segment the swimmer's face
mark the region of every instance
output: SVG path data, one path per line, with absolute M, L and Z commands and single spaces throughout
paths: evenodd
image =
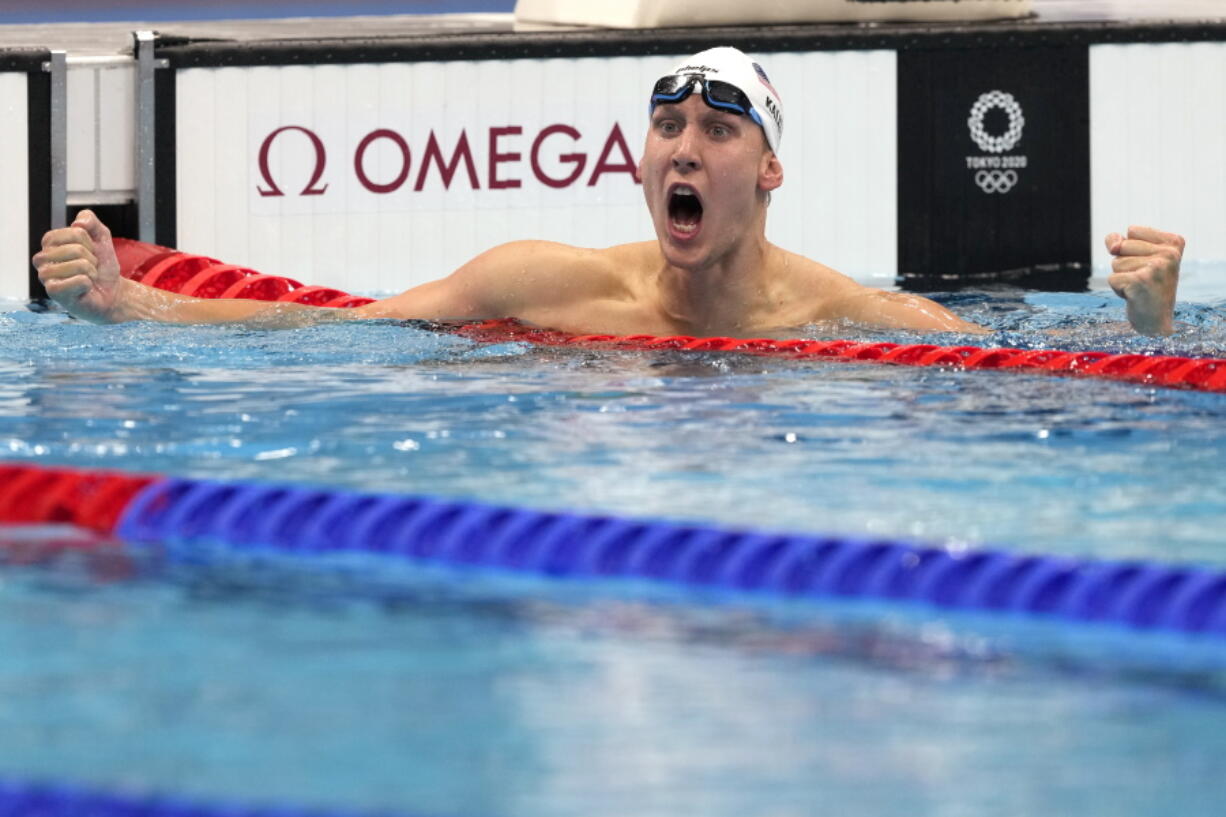
M 670 265 L 700 269 L 725 257 L 746 235 L 761 234 L 767 193 L 782 184 L 782 167 L 767 143 L 760 127 L 748 117 L 712 109 L 695 92 L 678 104 L 658 105 L 652 114 L 639 173 L 660 245 Z

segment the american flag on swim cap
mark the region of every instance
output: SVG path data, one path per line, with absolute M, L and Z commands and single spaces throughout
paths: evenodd
M 762 66 L 756 62 L 751 63 L 755 71 L 762 84 L 771 91 L 772 94 L 777 98 L 782 98 L 770 82 L 766 73 Z

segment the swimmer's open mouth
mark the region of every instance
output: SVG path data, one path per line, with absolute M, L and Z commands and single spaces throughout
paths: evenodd
M 673 186 L 670 190 L 668 200 L 668 213 L 671 226 L 677 232 L 684 235 L 697 232 L 701 222 L 703 213 L 703 205 L 696 191 L 691 186 L 678 184 Z

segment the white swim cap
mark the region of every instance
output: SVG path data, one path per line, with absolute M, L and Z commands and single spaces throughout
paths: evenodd
M 657 82 L 652 94 L 651 106 L 682 101 L 693 89 L 695 79 L 702 79 L 704 101 L 713 108 L 733 110 L 748 115 L 761 126 L 771 151 L 778 152 L 783 122 L 781 100 L 762 67 L 737 48 L 725 46 L 705 50 L 679 63 L 670 73 Z M 721 83 L 732 88 L 721 87 Z

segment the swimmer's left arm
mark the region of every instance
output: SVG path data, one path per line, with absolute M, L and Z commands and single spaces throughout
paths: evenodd
M 982 334 L 989 331 L 979 325 L 963 320 L 946 308 L 929 299 L 913 294 L 884 291 L 868 287 L 858 286 L 850 292 L 829 303 L 822 318 L 829 319 L 844 319 L 875 328 L 912 330 L 926 332 L 953 332 L 971 334 Z
M 1115 233 L 1106 236 L 1106 247 L 1114 257 L 1108 284 L 1125 301 L 1128 320 L 1134 330 L 1142 334 L 1154 336 L 1172 334 L 1174 306 L 1185 239 L 1180 235 L 1142 226 L 1131 226 L 1126 236 Z M 833 319 L 841 318 L 880 328 L 977 334 L 988 333 L 984 328 L 959 318 L 947 309 L 921 296 L 860 287 L 828 304 L 827 311 Z

